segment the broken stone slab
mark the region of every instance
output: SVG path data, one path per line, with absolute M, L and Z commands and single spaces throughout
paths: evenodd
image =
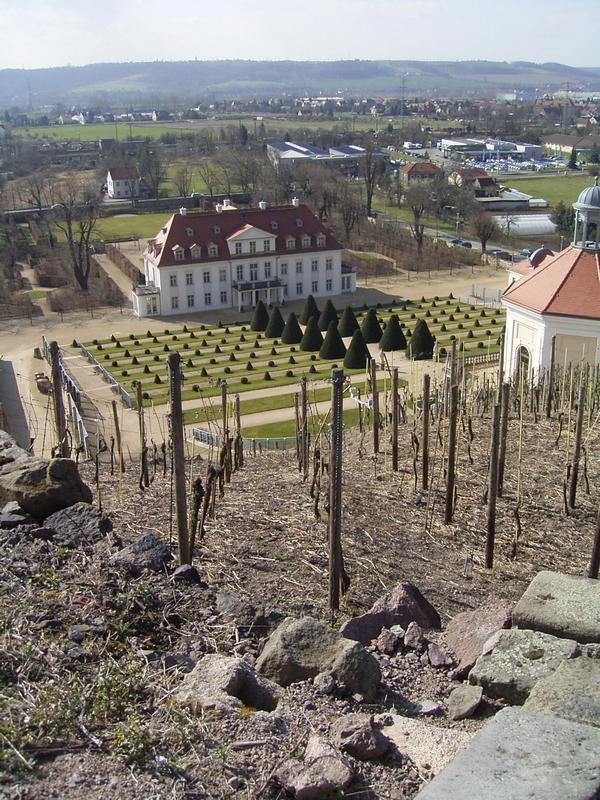
M 473 611 L 462 612 L 456 615 L 447 626 L 444 636 L 447 646 L 453 651 L 457 658 L 458 664 L 454 671 L 455 677 L 465 677 L 483 651 L 483 646 L 491 636 L 499 630 L 510 627 L 512 606 L 506 605 L 487 605 Z
M 537 682 L 531 691 L 523 707 L 530 711 L 553 715 L 585 724 L 600 727 L 600 661 L 584 656 L 561 662 L 553 673 Z
M 379 635 L 376 642 L 376 649 L 381 653 L 385 655 L 393 655 L 397 649 L 401 646 L 405 632 L 400 628 L 402 631 L 402 635 L 398 630 L 394 631 L 384 628 Z
M 457 721 L 471 717 L 480 705 L 483 695 L 483 690 L 481 686 L 477 686 L 465 684 L 457 687 L 452 691 L 448 699 L 448 714 L 451 719 Z
M 428 769 L 435 774 L 441 771 L 451 760 L 455 755 L 466 747 L 473 737 L 473 733 L 450 728 L 443 728 L 426 721 L 392 714 L 390 727 L 384 727 L 384 733 L 392 742 L 400 753 L 409 757 L 420 770 Z
M 91 504 L 81 502 L 57 511 L 46 518 L 44 526 L 55 532 L 55 542 L 69 547 L 74 547 L 84 544 L 92 544 L 100 540 L 112 530 L 112 522 L 108 517 Z
M 444 650 L 436 643 L 430 643 L 427 648 L 427 656 L 430 664 L 435 668 L 443 668 L 452 666 L 452 661 Z
M 403 642 L 405 647 L 419 651 L 425 646 L 425 639 L 422 628 L 415 622 L 410 622 L 405 633 Z
M 124 569 L 134 576 L 139 576 L 146 570 L 158 572 L 164 569 L 173 558 L 167 545 L 150 532 L 146 532 L 130 545 L 124 548 L 110 558 L 111 563 Z
M 278 685 L 256 674 L 255 670 L 243 659 L 216 654 L 208 654 L 199 661 L 191 672 L 187 674 L 178 690 L 173 695 L 174 702 L 191 709 L 194 714 L 202 710 L 211 710 L 220 713 L 240 712 L 244 706 L 265 711 L 273 711 L 284 693 Z
M 298 619 L 288 617 L 279 626 L 268 640 L 256 663 L 257 670 L 282 686 L 312 678 L 322 672 L 330 672 L 338 684 L 342 684 L 353 693 L 359 693 L 369 700 L 374 697 L 381 679 L 381 673 L 377 660 L 358 643 L 344 638 L 339 632 L 316 620 L 309 617 Z
M 373 716 L 366 714 L 353 713 L 343 716 L 335 722 L 331 729 L 331 733 L 334 743 L 340 750 L 359 760 L 373 760 L 383 757 L 390 747 L 390 741 L 373 723 Z
M 285 618 L 282 614 L 271 609 L 267 609 L 263 606 L 256 607 L 238 596 L 225 592 L 216 592 L 216 609 L 224 620 L 234 623 L 242 636 L 252 636 L 256 638 L 260 638 L 273 632 L 277 626 Z
M 34 517 L 37 521 L 42 521 L 53 512 L 80 502 L 92 503 L 92 491 L 81 479 L 76 463 L 71 459 L 60 458 L 49 460 L 40 458 L 19 447 L 11 436 L 4 431 L 0 431 L 0 505 L 4 506 L 9 501 L 16 501 L 22 510 Z
M 350 619 L 341 627 L 340 631 L 346 638 L 354 640 L 366 645 L 378 637 L 383 628 L 390 628 L 395 625 L 401 625 L 405 630 L 411 622 L 416 622 L 422 629 L 440 629 L 441 625 L 439 614 L 424 596 L 417 587 L 410 583 L 405 582 L 397 585 L 389 592 L 377 600 L 367 613 Z
M 417 796 L 421 800 L 464 800 L 469 797 L 489 800 L 592 800 L 600 790 L 600 731 L 589 726 L 512 707 L 501 709 L 476 735 L 467 748 L 458 754 Z
M 334 797 L 339 791 L 348 788 L 354 777 L 354 770 L 345 758 L 329 743 L 320 737 L 314 735 L 309 738 L 303 760 L 289 759 L 278 768 L 275 774 L 275 778 L 279 784 L 297 800 L 323 800 L 328 797 Z
M 536 682 L 554 671 L 562 661 L 579 655 L 580 651 L 577 642 L 573 640 L 562 639 L 536 631 L 511 629 L 499 631 L 490 638 L 484 647 L 484 654 L 479 657 L 469 675 L 469 684 L 482 686 L 487 696 L 514 704 L 523 704 Z
M 542 571 L 536 575 L 514 609 L 513 616 L 513 624 L 521 628 L 536 630 L 564 638 L 574 639 L 581 643 L 600 642 L 600 591 L 598 581 L 590 578 L 549 571 Z

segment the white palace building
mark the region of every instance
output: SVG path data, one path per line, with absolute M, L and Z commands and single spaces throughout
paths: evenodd
M 557 254 L 545 247 L 535 251 L 529 259 L 511 266 L 509 271 L 512 282 L 503 294 L 502 302 L 506 310 L 506 323 L 504 369 L 509 377 L 521 368 L 536 377 L 550 367 L 554 346 L 554 362 L 558 367 L 588 364 L 594 366 L 600 362 L 600 186 L 594 185 L 583 190 L 573 206 L 575 210 L 574 234 L 572 244 Z
M 270 207 L 262 201 L 257 208 L 238 209 L 228 204 L 218 204 L 214 212 L 188 212 L 184 207 L 169 219 L 154 238 L 149 240 L 144 255 L 145 284 L 134 287 L 132 295 L 134 311 L 138 317 L 174 315 L 223 309 L 251 310 L 260 299 L 269 306 L 302 299 L 309 295 L 324 297 L 354 292 L 356 288 L 356 274 L 352 268 L 342 264 L 342 246 L 307 206 L 294 199 L 291 205 Z

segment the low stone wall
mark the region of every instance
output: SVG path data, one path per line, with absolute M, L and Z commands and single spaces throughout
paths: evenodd
M 107 256 L 134 284 L 143 283 L 143 275 L 139 268 L 120 250 L 113 245 L 107 244 L 105 250 Z

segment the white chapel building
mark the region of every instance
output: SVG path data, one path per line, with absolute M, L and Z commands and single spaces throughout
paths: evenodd
M 503 294 L 502 303 L 506 310 L 504 369 L 508 378 L 520 369 L 525 369 L 535 377 L 550 367 L 554 340 L 554 362 L 557 367 L 600 364 L 600 187 L 595 185 L 583 190 L 574 205 L 575 212 L 574 235 L 572 244 L 557 254 L 545 247 L 535 251 L 529 259 L 511 267 L 510 274 L 514 280 Z
M 301 299 L 309 295 L 324 297 L 354 292 L 356 288 L 356 275 L 353 269 L 342 264 L 342 246 L 307 206 L 294 199 L 291 205 L 270 207 L 262 201 L 257 208 L 237 209 L 227 204 L 218 204 L 214 212 L 188 212 L 184 207 L 169 219 L 154 238 L 149 240 L 144 255 L 145 284 L 135 287 L 132 294 L 134 312 L 141 317 L 158 315 L 165 316 L 222 309 L 236 309 L 240 312 L 249 311 L 261 300 L 268 306 Z

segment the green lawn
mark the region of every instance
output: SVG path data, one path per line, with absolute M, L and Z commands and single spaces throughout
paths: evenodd
M 101 239 L 108 238 L 137 237 L 141 239 L 153 238 L 171 215 L 169 212 L 164 212 L 141 214 L 131 214 L 126 213 L 102 218 L 99 222 L 96 229 L 96 236 Z
M 284 421 L 249 427 L 243 429 L 243 435 L 245 439 L 262 438 L 270 438 L 295 437 L 295 420 Z M 343 421 L 345 428 L 358 427 L 358 409 L 352 409 L 350 410 L 344 410 Z M 315 436 L 319 432 L 323 420 L 326 415 L 321 414 L 311 417 L 311 425 L 310 432 L 311 436 Z M 328 431 L 327 422 L 322 430 Z M 367 414 L 371 413 L 367 410 Z
M 30 290 L 23 293 L 24 295 L 28 297 L 32 300 L 36 300 L 45 298 L 50 292 L 43 290 Z
M 536 198 L 543 198 L 553 207 L 561 200 L 569 206 L 576 201 L 579 194 L 583 189 L 593 184 L 593 179 L 588 175 L 581 175 L 569 176 L 561 176 L 526 178 L 518 178 L 507 176 L 500 179 L 503 184 L 521 192 L 531 195 Z
M 12 128 L 12 134 L 40 139 L 47 138 L 66 140 L 95 141 L 101 139 L 114 139 L 125 140 L 131 137 L 136 138 L 157 138 L 166 133 L 176 132 L 171 126 L 151 123 L 145 124 L 135 124 L 117 123 L 116 128 L 114 123 L 100 123 L 85 125 L 62 125 L 27 128 Z

